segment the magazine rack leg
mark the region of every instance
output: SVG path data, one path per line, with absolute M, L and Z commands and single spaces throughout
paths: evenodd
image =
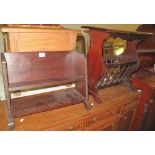
M 88 75 L 87 64 L 88 66 L 87 61 L 87 55 L 85 55 L 85 86 L 86 86 L 85 90 L 85 94 L 86 98 L 85 103 L 86 109 L 90 110 L 92 107 L 91 103 L 89 101 L 88 88 Z

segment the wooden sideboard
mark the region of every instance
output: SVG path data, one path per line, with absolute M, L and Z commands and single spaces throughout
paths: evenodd
M 123 85 L 118 85 L 99 90 L 99 94 L 101 98 L 102 104 L 97 104 L 91 96 L 89 100 L 93 105 L 92 110 L 86 110 L 83 104 L 78 104 L 67 107 L 65 107 L 40 113 L 30 115 L 21 117 L 15 118 L 15 128 L 12 130 L 35 130 L 70 131 L 103 131 L 125 131 L 130 130 L 131 126 L 139 99 L 140 95 L 137 91 L 130 91 Z M 4 125 L 4 121 L 2 127 L 1 125 L 0 130 L 6 130 L 7 125 Z M 5 116 L 1 116 L 2 120 L 6 120 Z M 7 120 L 5 123 L 7 124 Z M 1 119 L 0 122 L 1 124 Z

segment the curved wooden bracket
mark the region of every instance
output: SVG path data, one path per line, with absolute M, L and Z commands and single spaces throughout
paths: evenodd
M 96 102 L 101 103 L 101 102 L 97 93 L 98 90 L 96 88 L 96 82 L 101 78 L 105 71 L 105 67 L 106 67 L 104 63 L 103 64 L 102 52 L 102 48 L 105 41 L 105 40 L 111 35 L 106 32 L 100 32 L 93 30 L 90 31 L 90 35 L 91 45 L 88 54 L 88 72 L 89 84 L 88 82 L 89 88 L 89 94 L 91 94 L 94 98 Z

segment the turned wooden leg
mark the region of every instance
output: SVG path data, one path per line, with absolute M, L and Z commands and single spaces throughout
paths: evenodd
M 97 92 L 96 93 L 94 89 L 94 91 L 90 90 L 89 89 L 89 94 L 92 95 L 96 103 L 101 104 L 101 100 L 98 93 Z

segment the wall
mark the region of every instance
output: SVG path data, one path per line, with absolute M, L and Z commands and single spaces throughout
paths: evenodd
M 63 24 L 61 25 L 65 27 L 64 28 L 78 29 L 81 30 L 81 26 L 85 25 L 87 26 L 102 27 L 112 29 L 120 30 L 124 30 L 135 31 L 139 25 L 140 24 Z M 3 84 L 2 75 L 1 62 L 0 65 L 0 99 L 3 99 L 1 100 L 5 99 L 4 94 Z M 43 89 L 45 90 L 39 90 L 26 92 L 22 92 L 22 96 L 25 96 L 30 95 L 36 93 L 40 93 L 46 91 L 50 91 L 54 89 L 45 89 L 47 90 Z M 3 52 L 4 48 L 3 47 L 3 38 L 1 32 L 0 35 L 0 52 Z M 85 33 L 86 37 L 88 36 Z M 66 88 L 64 87 L 59 87 L 62 88 Z
M 135 31 L 140 24 L 61 24 L 66 28 L 76 29 L 80 29 L 80 27 L 84 25 L 89 26 L 99 27 L 104 28 L 113 29 L 120 30 Z

